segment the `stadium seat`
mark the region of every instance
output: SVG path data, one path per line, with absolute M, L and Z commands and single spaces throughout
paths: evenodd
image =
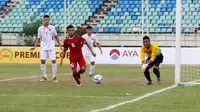
M 12 32 L 21 31 L 23 22 L 30 22 L 30 17 L 35 15 L 36 19 L 41 19 L 45 14 L 49 14 L 52 18 L 52 23 L 58 25 L 62 25 L 63 19 L 64 9 L 63 0 L 48 0 L 44 1 L 40 0 L 26 0 L 20 2 L 16 7 L 12 9 L 4 19 L 0 21 L 0 26 L 4 26 L 5 21 L 7 25 L 7 23 L 15 24 L 8 29 L 1 29 L 4 31 Z M 97 32 L 100 30 L 98 29 L 103 27 L 103 31 L 110 32 L 132 32 L 129 25 L 141 25 L 142 17 L 141 0 L 120 0 L 107 14 L 96 26 L 93 30 Z M 149 32 L 174 32 L 173 28 L 170 28 L 172 24 L 175 24 L 176 16 L 175 17 L 176 0 L 149 0 L 149 13 L 148 11 L 149 19 L 148 23 L 149 25 Z M 90 16 L 96 12 L 101 6 L 104 2 L 103 0 L 70 0 L 71 15 L 71 19 L 72 24 L 84 24 L 86 20 L 88 20 Z M 185 25 L 197 27 L 198 24 L 200 24 L 200 0 L 182 0 L 183 9 L 182 12 L 183 18 L 182 23 Z M 5 4 L 7 0 L 1 0 L 0 7 L 1 7 Z M 183 29 L 184 33 L 190 31 L 190 29 Z M 18 26 L 16 25 L 21 26 L 18 28 L 13 28 Z M 15 21 L 10 21 L 14 19 L 18 19 Z

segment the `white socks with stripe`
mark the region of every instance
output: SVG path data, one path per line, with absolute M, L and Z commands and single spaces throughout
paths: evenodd
M 90 65 L 90 70 L 89 74 L 93 74 L 94 73 L 95 65 Z
M 52 63 L 52 78 L 56 77 L 57 68 L 57 64 L 56 63 Z
M 47 77 L 46 70 L 46 64 L 41 64 L 41 68 L 42 74 L 44 77 Z

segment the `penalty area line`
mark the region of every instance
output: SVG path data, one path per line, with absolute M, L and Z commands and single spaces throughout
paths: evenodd
M 97 112 L 109 110 L 120 106 L 123 105 L 134 102 L 136 102 L 147 97 L 149 97 L 156 94 L 160 93 L 173 88 L 177 87 L 177 85 L 173 85 L 168 87 L 167 87 L 153 92 L 145 94 L 145 95 L 137 97 L 133 99 L 122 102 L 112 105 L 108 106 L 104 108 L 93 110 L 89 111 L 92 112 Z

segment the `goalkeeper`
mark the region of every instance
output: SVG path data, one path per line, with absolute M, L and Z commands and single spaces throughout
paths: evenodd
M 159 68 L 160 70 L 160 65 L 163 61 L 163 56 L 160 49 L 156 44 L 151 42 L 149 37 L 148 36 L 144 36 L 143 39 L 143 46 L 141 48 L 140 58 L 142 63 L 142 70 L 145 76 L 148 81 L 149 82 L 145 85 L 151 85 L 152 83 L 152 81 L 150 75 L 149 69 L 153 67 L 154 67 L 153 70 L 154 74 L 157 76 L 157 80 L 160 85 L 161 78 L 160 80 L 160 73 Z M 148 57 L 145 62 L 145 55 L 149 56 Z

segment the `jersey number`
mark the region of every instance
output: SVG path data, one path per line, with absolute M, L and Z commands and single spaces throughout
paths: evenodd
M 75 44 L 73 43 L 70 44 L 72 45 L 70 46 L 75 47 Z

